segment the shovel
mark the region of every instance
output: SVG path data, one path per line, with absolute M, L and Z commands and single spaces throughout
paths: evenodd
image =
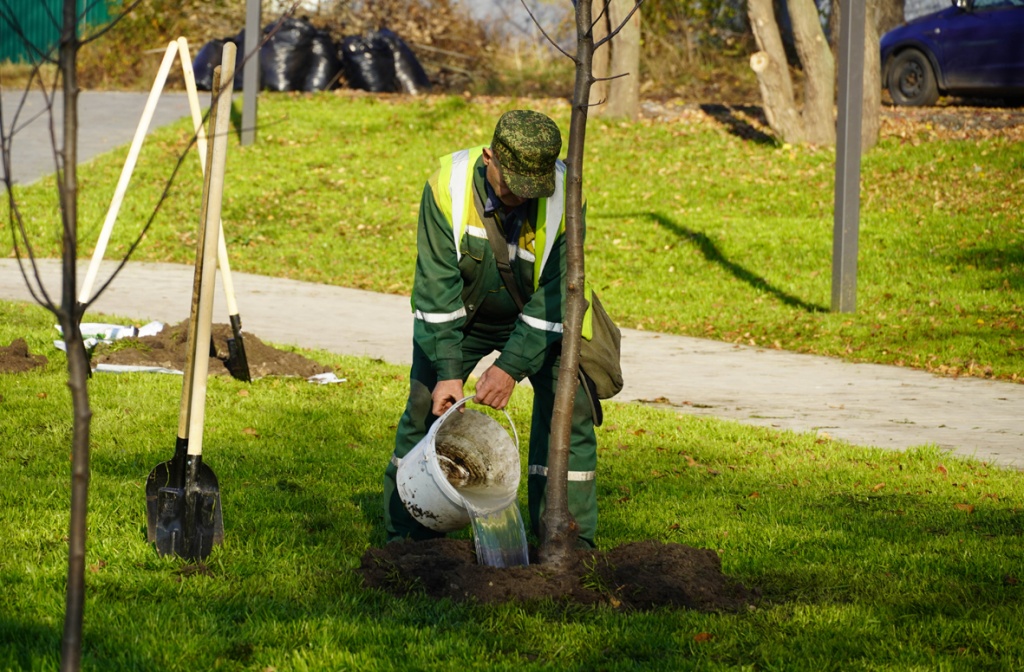
M 234 338 L 228 340 L 228 356 L 226 367 L 234 378 L 247 382 L 251 381 L 250 371 L 245 351 L 241 328 L 241 321 L 235 295 L 223 228 L 222 220 L 219 227 L 218 244 L 218 264 L 220 269 L 228 307 L 229 319 Z M 203 127 L 198 93 L 187 40 L 183 37 L 178 37 L 177 42 L 197 144 L 201 170 L 204 175 L 206 170 L 207 140 Z
M 188 560 L 203 560 L 223 539 L 223 523 L 218 480 L 211 468 L 202 461 L 202 445 L 209 358 L 201 344 L 210 343 L 218 232 L 222 201 L 230 112 L 235 44 L 229 43 L 224 46 L 224 65 L 215 70 L 214 103 L 211 112 L 212 143 L 209 148 L 207 162 L 210 168 L 205 175 L 186 362 L 175 452 L 171 460 L 158 465 L 149 475 L 146 488 L 148 536 L 160 555 L 176 554 Z

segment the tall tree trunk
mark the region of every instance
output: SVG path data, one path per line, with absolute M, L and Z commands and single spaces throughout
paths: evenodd
M 607 79 L 614 71 L 612 67 L 612 46 L 610 42 L 600 49 L 595 49 L 592 55 L 592 73 L 594 78 L 589 95 L 590 104 L 599 114 L 603 105 L 608 101 L 610 84 Z M 592 40 L 596 43 L 608 36 L 612 28 L 610 12 L 605 12 L 593 22 Z M 605 2 L 610 0 L 601 0 Z
M 559 374 L 555 397 L 550 441 L 545 509 L 541 523 L 541 545 L 538 552 L 540 563 L 563 569 L 572 563 L 572 552 L 578 533 L 578 526 L 569 513 L 567 491 L 568 461 L 574 402 L 579 383 L 578 372 L 581 330 L 585 309 L 584 287 L 585 277 L 582 227 L 582 180 L 585 137 L 591 86 L 593 82 L 592 62 L 594 49 L 590 0 L 576 0 L 577 40 L 575 82 L 567 155 L 566 199 L 567 293 Z
M 608 10 L 612 29 L 622 24 L 620 32 L 607 45 L 610 50 L 610 75 L 615 78 L 608 83 L 609 92 L 607 105 L 602 111 L 602 116 L 624 118 L 635 120 L 639 114 L 641 14 L 639 10 L 635 11 L 627 22 L 626 18 L 634 6 L 634 0 L 610 0 Z
M 882 91 L 879 34 L 879 14 L 882 8 L 878 3 L 868 1 L 866 8 L 864 57 L 862 126 L 861 131 L 861 152 L 865 153 L 877 144 L 880 132 L 880 123 L 881 95 Z
M 786 0 L 792 24 L 796 49 L 805 75 L 804 92 L 804 102 L 802 115 L 804 140 L 812 144 L 834 146 L 836 138 L 835 131 L 835 61 L 820 22 L 815 0 Z
M 890 29 L 883 26 L 899 17 L 897 25 L 903 22 L 903 0 L 866 0 L 865 32 L 861 140 L 861 152 L 865 153 L 877 144 L 880 132 L 881 95 L 883 87 L 881 79 L 880 46 L 880 35 Z M 844 10 L 842 0 L 833 0 L 831 5 L 830 32 L 833 36 L 833 43 L 838 45 L 842 16 Z
M 795 107 L 793 86 L 780 33 L 775 19 L 772 0 L 748 0 L 747 7 L 750 24 L 759 49 L 750 59 L 750 64 L 757 77 L 765 114 L 769 124 L 776 136 L 785 142 L 798 143 L 803 141 L 803 132 L 799 115 Z
M 85 556 L 87 525 L 87 504 L 89 477 L 89 442 L 91 418 L 87 386 L 89 366 L 80 328 L 81 308 L 77 303 L 76 280 L 77 240 L 77 95 L 77 53 L 78 49 L 76 0 L 64 0 L 59 59 L 63 86 L 63 147 L 61 153 L 60 195 L 63 229 L 62 254 L 62 290 L 61 309 L 57 311 L 65 342 L 68 362 L 68 383 L 71 393 L 73 409 L 72 468 L 66 608 L 61 654 L 61 671 L 70 672 L 80 669 L 85 593 Z

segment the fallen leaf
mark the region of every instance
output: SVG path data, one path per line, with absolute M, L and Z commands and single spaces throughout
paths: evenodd
M 242 389 L 237 392 L 238 396 L 243 397 L 247 397 L 250 395 L 249 390 L 245 389 Z
M 879 483 L 876 485 L 872 487 L 872 492 L 876 492 L 884 488 L 886 484 L 883 482 L 884 483 Z
M 100 560 L 94 564 L 89 566 L 89 571 L 94 574 L 99 572 L 99 571 L 108 564 L 104 561 Z
M 936 467 L 936 471 L 940 473 L 944 476 L 948 476 L 948 471 L 944 465 L 941 464 Z
M 47 393 L 43 392 L 41 392 L 37 394 L 37 396 L 38 398 L 43 399 L 47 398 Z
M 760 498 L 761 496 L 759 492 L 755 491 L 748 495 L 748 498 Z
M 255 437 L 259 437 L 259 433 L 254 429 L 250 427 L 247 427 L 242 430 L 243 434 Z
M 969 514 L 974 513 L 974 505 L 958 503 L 954 505 L 956 509 L 967 512 Z
M 710 641 L 713 637 L 712 633 L 705 632 L 701 632 L 694 636 L 694 641 L 699 642 L 705 642 Z

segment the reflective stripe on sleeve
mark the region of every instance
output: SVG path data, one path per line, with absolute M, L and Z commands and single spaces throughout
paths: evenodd
M 567 471 L 567 480 L 577 482 L 595 480 L 596 476 L 596 471 Z M 538 475 L 547 477 L 548 473 L 548 467 L 540 465 L 529 465 L 528 472 L 529 475 Z
M 466 316 L 466 309 L 463 307 L 455 311 L 448 313 L 430 313 L 419 310 L 415 310 L 415 318 L 428 323 L 436 324 L 450 322 Z
M 479 227 L 472 226 L 468 226 L 466 230 L 467 234 L 472 237 L 479 238 L 487 239 L 488 237 L 486 229 Z
M 520 318 L 525 324 L 536 329 L 556 333 L 563 333 L 563 323 L 558 323 L 550 322 L 536 318 L 521 313 Z

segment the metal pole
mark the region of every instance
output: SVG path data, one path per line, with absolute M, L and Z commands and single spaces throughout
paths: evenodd
M 244 51 L 245 63 L 243 71 L 243 102 L 241 126 L 241 145 L 245 146 L 253 144 L 256 138 L 257 96 L 260 85 L 260 56 L 258 47 L 262 33 L 261 25 L 261 18 L 262 0 L 246 0 L 246 13 Z
M 856 296 L 859 220 L 859 199 L 863 97 L 866 0 L 843 0 L 841 7 L 836 171 L 833 246 L 832 312 L 855 312 Z

